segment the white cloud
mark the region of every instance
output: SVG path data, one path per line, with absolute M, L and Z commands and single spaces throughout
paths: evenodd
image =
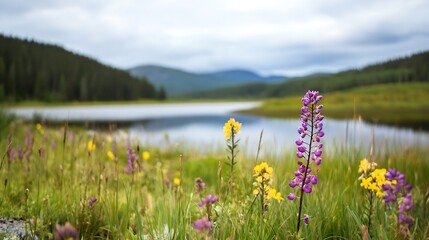
M 234 67 L 250 68 L 263 73 L 303 74 L 322 71 L 333 71 L 353 67 L 358 67 L 385 59 L 427 49 L 429 40 L 429 17 L 425 9 L 429 9 L 429 0 L 410 0 L 405 2 L 401 0 L 359 1 L 328 0 L 324 1 L 309 0 L 297 1 L 273 0 L 157 0 L 97 0 L 93 1 L 75 0 L 51 0 L 31 1 L 17 0 L 15 1 L 1 1 L 0 6 L 0 32 L 31 38 L 64 46 L 68 49 L 93 57 L 105 63 L 124 68 L 147 63 L 161 64 L 196 71 L 207 71 Z

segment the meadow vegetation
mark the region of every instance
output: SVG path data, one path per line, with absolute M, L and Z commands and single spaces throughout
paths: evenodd
M 292 192 L 291 180 L 297 178 L 296 167 L 299 160 L 295 146 L 301 147 L 303 143 L 284 143 L 284 150 L 281 155 L 269 154 L 259 156 L 259 146 L 254 146 L 254 155 L 241 150 L 240 133 L 241 123 L 229 120 L 224 127 L 227 150 L 210 153 L 201 153 L 197 147 L 185 150 L 174 144 L 164 148 L 148 147 L 133 139 L 121 131 L 94 131 L 90 129 L 52 126 L 40 123 L 34 124 L 24 123 L 19 120 L 8 119 L 1 130 L 0 148 L 2 152 L 0 171 L 0 217 L 23 218 L 31 235 L 36 235 L 41 239 L 52 239 L 57 235 L 76 230 L 82 239 L 302 239 L 403 239 L 397 208 L 385 203 L 382 198 L 374 198 L 370 205 L 368 199 L 372 191 L 362 187 L 361 160 L 365 158 L 377 163 L 380 168 L 395 169 L 403 173 L 407 182 L 412 186 L 413 208 L 408 212 L 414 223 L 407 234 L 415 239 L 426 239 L 429 235 L 429 212 L 428 208 L 429 188 L 429 149 L 410 146 L 394 146 L 382 152 L 368 140 L 368 146 L 360 148 L 343 144 L 324 147 L 323 164 L 312 164 L 313 175 L 317 173 L 317 184 L 312 186 L 311 195 L 307 194 L 302 206 L 303 218 L 299 232 L 297 232 L 298 199 L 290 199 L 288 194 Z M 328 111 L 330 99 L 326 98 L 324 110 Z M 370 212 L 372 223 L 368 224 Z
M 369 122 L 411 127 L 418 129 L 427 129 L 429 120 L 429 103 L 426 98 L 429 91 L 429 84 L 425 83 L 408 83 L 406 84 L 385 84 L 355 88 L 345 91 L 334 92 L 325 94 L 324 107 L 325 105 L 324 113 L 327 117 L 332 118 L 344 119 L 359 118 Z M 278 98 L 266 100 L 261 107 L 255 109 L 243 111 L 243 113 L 273 117 L 288 118 L 293 118 L 299 114 L 300 104 L 300 97 L 294 97 Z

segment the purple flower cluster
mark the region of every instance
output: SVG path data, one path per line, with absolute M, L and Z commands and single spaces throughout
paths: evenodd
M 295 188 L 297 185 L 300 189 L 302 186 L 302 190 L 306 193 L 311 193 L 312 189 L 311 185 L 315 185 L 318 183 L 318 179 L 317 175 L 310 174 L 312 171 L 310 167 L 306 168 L 303 163 L 299 161 L 298 163 L 299 167 L 299 169 L 298 170 L 294 172 L 295 177 L 289 184 L 290 188 Z M 292 192 L 288 197 L 289 200 L 295 200 L 295 196 Z M 304 177 L 305 177 L 305 181 L 304 182 Z
M 399 207 L 398 212 L 398 221 L 401 227 L 401 233 L 406 237 L 414 224 L 414 221 L 412 217 L 410 217 L 410 213 L 414 205 L 413 203 L 412 196 L 410 192 L 412 188 L 410 184 L 405 181 L 405 175 L 394 169 L 389 169 L 385 176 L 391 183 L 382 185 L 382 189 L 387 193 L 383 197 L 384 202 L 389 203 L 393 203 L 397 202 Z
M 298 133 L 300 134 L 300 138 L 295 141 L 298 150 L 296 154 L 298 158 L 306 158 L 310 155 L 312 160 L 319 166 L 322 160 L 321 156 L 323 144 L 320 144 L 321 138 L 324 136 L 322 120 L 323 122 L 324 116 L 320 114 L 323 107 L 323 105 L 317 105 L 322 98 L 317 91 L 308 91 L 302 99 L 303 106 L 301 109 L 301 114 L 300 118 L 301 122 L 301 125 L 298 129 Z M 309 137 L 309 142 L 305 142 L 305 137 Z M 306 149 L 311 148 L 313 149 Z
M 194 223 L 194 228 L 201 233 L 203 233 L 208 230 L 207 234 L 211 236 L 213 223 L 211 217 L 211 213 L 212 205 L 218 201 L 220 199 L 214 195 L 208 194 L 205 199 L 204 197 L 202 200 L 198 205 L 200 208 L 205 206 L 206 214 L 208 215 L 198 220 Z
M 137 169 L 138 165 L 137 166 L 138 157 L 135 153 L 133 149 L 129 148 L 128 147 L 127 154 L 127 160 L 128 164 L 126 168 L 125 167 L 125 172 L 128 174 L 134 174 L 135 170 Z
M 297 231 L 299 231 L 299 225 L 300 227 L 302 205 L 304 193 L 312 193 L 312 186 L 318 184 L 318 177 L 314 174 L 312 174 L 312 170 L 310 166 L 311 162 L 317 165 L 320 165 L 322 161 L 322 152 L 323 144 L 321 143 L 321 139 L 325 134 L 323 130 L 323 122 L 324 117 L 321 112 L 323 105 L 319 104 L 322 98 L 318 91 L 307 91 L 307 92 L 302 99 L 303 106 L 301 109 L 301 117 L 300 115 L 301 125 L 298 129 L 298 134 L 301 136 L 295 142 L 297 148 L 296 157 L 303 160 L 298 161 L 298 170 L 294 172 L 295 176 L 289 184 L 291 188 L 298 187 L 300 194 L 300 203 L 298 215 L 298 220 Z M 290 193 L 287 198 L 292 201 L 298 197 L 293 193 Z M 304 213 L 304 223 L 308 225 L 308 215 Z
M 198 220 L 194 222 L 194 228 L 201 233 L 205 233 L 203 232 L 208 231 L 208 235 L 211 235 L 213 223 L 206 217 L 202 217 L 204 218 L 198 219 Z
M 214 195 L 209 194 L 209 195 L 205 196 L 207 197 L 203 199 L 202 200 L 198 205 L 200 207 L 202 207 L 206 205 L 213 204 L 218 201 L 218 197 L 217 197 Z
M 312 189 L 311 185 L 317 185 L 318 179 L 316 175 L 311 174 L 312 170 L 310 167 L 310 160 L 314 162 L 315 164 L 320 165 L 322 160 L 322 152 L 323 144 L 320 143 L 321 139 L 324 135 L 322 121 L 324 117 L 321 113 L 322 105 L 317 105 L 322 98 L 317 91 L 308 91 L 302 99 L 303 106 L 301 109 L 301 125 L 298 130 L 300 138 L 295 141 L 297 148 L 296 156 L 299 158 L 304 158 L 306 161 L 306 166 L 302 161 L 298 161 L 298 170 L 294 173 L 295 177 L 289 184 L 290 188 L 295 188 L 297 186 L 306 193 L 311 193 Z M 296 197 L 292 192 L 288 197 L 289 200 L 294 200 Z

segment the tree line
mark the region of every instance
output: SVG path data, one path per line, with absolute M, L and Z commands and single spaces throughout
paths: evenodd
M 148 99 L 166 99 L 164 88 L 158 90 L 145 79 L 138 79 L 133 77 L 127 72 L 100 63 L 90 58 L 70 52 L 59 46 L 40 43 L 30 40 L 20 39 L 0 34 L 0 101 L 19 101 L 32 100 L 52 102 L 79 101 L 102 101 Z

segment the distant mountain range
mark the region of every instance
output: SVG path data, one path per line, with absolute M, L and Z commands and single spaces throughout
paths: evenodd
M 357 69 L 350 70 L 332 74 L 315 74 L 298 78 L 289 78 L 282 76 L 261 76 L 254 72 L 248 70 L 238 69 L 204 73 L 194 73 L 160 66 L 148 65 L 133 68 L 125 71 L 108 66 L 84 56 L 70 52 L 61 47 L 18 38 L 10 37 L 0 34 L 0 101 L 28 101 L 32 100 L 47 101 L 96 101 L 148 99 L 165 99 L 165 91 L 168 97 L 188 99 L 189 98 L 215 98 L 219 99 L 236 98 L 273 98 L 301 94 L 309 89 L 319 90 L 324 93 L 378 84 L 400 84 L 410 82 L 424 82 L 429 83 L 429 51 L 422 52 Z
M 241 85 L 243 84 L 256 83 L 276 83 L 287 80 L 287 77 L 283 76 L 269 76 L 267 77 L 261 76 L 254 72 L 248 70 L 236 69 L 215 72 L 205 73 L 195 73 L 167 67 L 152 65 L 142 65 L 144 66 L 135 67 L 128 70 L 131 75 L 135 77 L 147 79 L 152 84 L 158 88 L 164 88 L 168 96 L 182 95 L 201 91 L 210 90 Z
M 236 86 L 191 93 L 181 96 L 181 98 L 216 99 L 251 98 L 272 98 L 299 95 L 310 89 L 318 90 L 324 93 L 329 92 L 340 91 L 358 87 L 382 84 L 402 84 L 410 82 L 424 82 L 429 83 L 429 51 L 426 51 L 408 56 L 391 60 L 381 63 L 370 65 L 361 69 L 349 70 L 333 74 L 315 74 L 298 78 L 290 78 L 286 81 L 271 84 L 267 83 L 253 83 Z

